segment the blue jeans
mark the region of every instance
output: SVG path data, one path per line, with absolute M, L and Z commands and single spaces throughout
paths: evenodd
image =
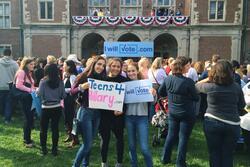
M 192 131 L 193 127 L 195 123 L 195 115 L 189 117 L 184 115 L 184 116 L 179 117 L 169 114 L 168 125 L 168 133 L 164 146 L 162 156 L 162 163 L 165 164 L 170 163 L 171 158 L 172 148 L 179 134 L 179 139 L 177 155 L 176 166 L 179 167 L 186 167 L 186 157 L 187 147 L 188 141 Z
M 209 153 L 210 166 L 213 167 L 233 167 L 233 152 L 236 146 L 238 138 L 239 138 L 240 134 L 240 126 L 238 125 L 233 125 L 227 124 L 212 118 L 206 117 L 205 116 L 204 125 L 204 130 L 207 142 Z
M 73 166 L 75 167 L 79 167 L 82 161 L 83 161 L 82 167 L 83 166 L 88 166 L 88 164 L 90 152 L 94 138 L 98 130 L 99 125 L 100 121 L 100 111 L 98 110 L 82 107 L 81 106 L 77 114 L 77 117 L 79 121 L 78 124 L 78 131 L 82 136 L 84 142 L 79 149 L 76 155 Z
M 141 151 L 144 157 L 145 163 L 147 167 L 152 167 L 153 165 L 151 153 L 148 144 L 148 135 L 149 127 L 148 120 L 148 116 L 126 116 L 125 119 L 126 126 L 128 134 L 128 139 L 130 156 L 131 164 L 132 167 L 136 167 L 138 166 L 137 163 L 136 145 L 137 140 L 138 140 L 141 148 Z M 137 135 L 139 138 L 139 139 L 137 139 Z
M 5 120 L 6 121 L 11 121 L 12 111 L 12 104 L 11 106 L 12 100 L 10 96 L 9 91 L 10 90 L 0 90 L 0 108 L 1 106 L 0 111 L 4 114 Z

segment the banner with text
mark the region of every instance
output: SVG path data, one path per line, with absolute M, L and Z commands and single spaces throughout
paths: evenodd
M 152 88 L 152 82 L 150 80 L 146 79 L 147 80 L 139 80 L 135 81 L 125 82 L 126 87 L 125 98 L 124 103 L 133 103 L 146 102 L 150 102 L 154 101 L 154 97 L 153 96 L 150 92 L 149 90 Z
M 91 108 L 102 109 L 111 110 L 122 111 L 123 107 L 124 98 L 125 94 L 125 84 L 121 83 L 110 82 L 102 81 L 90 78 L 88 79 L 89 87 L 89 107 Z
M 147 57 L 153 57 L 154 55 L 154 47 L 153 42 L 104 42 L 104 54 L 108 57 Z

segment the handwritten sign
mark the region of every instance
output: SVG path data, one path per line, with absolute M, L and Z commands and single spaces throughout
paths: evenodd
M 88 81 L 89 85 L 89 107 L 91 108 L 102 109 L 111 110 L 122 111 L 123 107 L 124 98 L 125 94 L 125 84 L 121 83 L 110 82 L 102 81 L 94 79 L 89 78 Z
M 125 82 L 126 87 L 125 98 L 125 103 L 133 103 L 146 102 L 150 102 L 154 101 L 154 97 L 153 96 L 149 91 L 152 87 L 152 82 L 150 80 L 146 79 L 147 80 L 139 80 L 135 81 Z

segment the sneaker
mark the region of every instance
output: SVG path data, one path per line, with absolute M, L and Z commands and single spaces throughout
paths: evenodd
M 25 147 L 27 148 L 31 148 L 35 146 L 34 145 L 33 143 L 25 143 Z
M 115 167 L 122 167 L 122 164 L 121 163 L 117 163 L 116 162 Z
M 102 167 L 108 167 L 108 164 L 107 163 L 103 163 L 102 161 L 101 166 Z

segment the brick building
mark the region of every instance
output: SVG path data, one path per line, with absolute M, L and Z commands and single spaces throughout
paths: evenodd
M 125 0 L 31 0 L 0 0 L 0 54 L 4 48 L 8 47 L 12 49 L 14 57 L 24 56 L 45 57 L 49 54 L 57 56 L 66 56 L 71 53 L 75 53 L 80 57 L 88 57 L 94 52 L 98 54 L 102 53 L 104 41 L 154 41 L 155 56 L 162 56 L 167 52 L 169 55 L 174 57 L 178 55 L 189 56 L 196 60 L 203 60 L 211 58 L 211 54 L 216 53 L 220 54 L 223 58 L 241 60 L 250 60 L 250 6 L 248 0 Z M 119 22 L 119 24 L 112 26 L 103 21 L 100 25 L 94 25 L 89 21 L 82 25 L 77 24 L 72 20 L 72 16 L 86 16 L 93 15 L 95 11 L 99 11 L 101 9 L 105 15 L 115 16 L 150 16 L 153 14 L 159 16 L 163 15 L 172 19 L 166 26 L 164 26 L 154 23 L 149 26 L 139 24 L 139 19 L 134 25 L 128 26 Z M 180 15 L 189 17 L 188 22 L 182 25 L 174 24 L 174 14 Z M 86 17 L 79 17 L 83 21 Z

